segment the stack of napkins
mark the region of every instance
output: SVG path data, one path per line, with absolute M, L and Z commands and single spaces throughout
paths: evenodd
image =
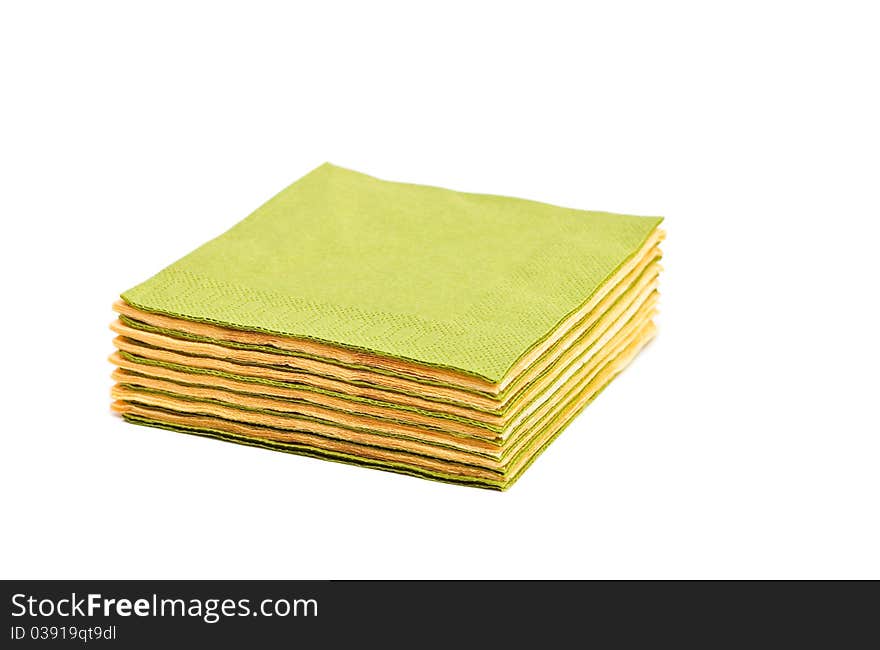
M 131 422 L 445 481 L 499 489 L 508 488 L 567 425 L 623 369 L 654 334 L 662 219 L 565 209 L 531 201 L 389 182 L 326 164 L 288 187 L 230 230 L 125 293 L 116 305 L 113 408 Z

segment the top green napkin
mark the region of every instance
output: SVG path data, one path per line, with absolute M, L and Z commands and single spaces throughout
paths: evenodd
M 594 293 L 643 244 L 662 219 L 575 210 L 514 198 L 457 192 L 439 188 L 385 181 L 325 163 L 279 193 L 240 223 L 122 295 L 123 300 L 137 308 L 195 321 L 306 338 L 456 370 L 497 383 L 516 361 Z

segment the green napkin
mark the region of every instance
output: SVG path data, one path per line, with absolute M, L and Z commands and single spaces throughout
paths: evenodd
M 514 198 L 456 192 L 439 188 L 388 182 L 325 163 L 278 194 L 237 225 L 121 296 L 137 309 L 234 328 L 293 336 L 450 369 L 497 383 L 518 360 L 580 306 L 645 242 L 662 219 L 575 210 Z

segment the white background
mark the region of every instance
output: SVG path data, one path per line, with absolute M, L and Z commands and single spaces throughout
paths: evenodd
M 880 166 L 878 17 L 868 2 L 629 3 L 278 3 L 95 3 L 6 2 L 0 10 L 0 186 L 3 376 L 0 572 L 3 578 L 488 578 L 492 577 L 687 578 L 880 577 L 877 260 Z M 668 217 L 659 337 L 506 494 L 456 487 L 125 424 L 109 413 L 112 301 L 123 291 L 237 222 L 277 191 L 325 161 L 389 179 L 525 197 L 570 206 Z

